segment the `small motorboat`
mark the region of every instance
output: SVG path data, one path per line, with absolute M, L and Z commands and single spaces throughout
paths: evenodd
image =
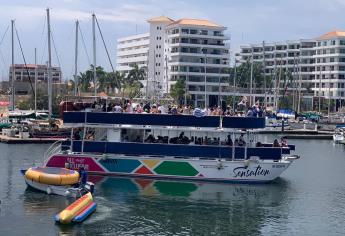
M 90 215 L 96 210 L 97 205 L 93 200 L 92 194 L 91 193 L 87 193 L 68 206 L 68 207 L 55 216 L 54 218 L 57 223 L 65 224 L 74 223 L 80 223 L 82 222 Z
M 93 193 L 94 189 L 94 185 L 92 182 L 88 182 L 82 187 L 78 185 L 79 179 L 79 174 L 77 171 L 64 168 L 48 167 L 33 167 L 26 170 L 21 171 L 24 175 L 25 181 L 28 186 L 34 189 L 44 192 L 48 194 L 54 194 L 69 197 L 77 198 L 88 192 Z
M 344 136 L 344 132 L 341 130 L 336 130 L 336 131 L 333 135 L 333 141 L 336 143 L 342 143 L 340 142 L 344 141 L 345 137 Z

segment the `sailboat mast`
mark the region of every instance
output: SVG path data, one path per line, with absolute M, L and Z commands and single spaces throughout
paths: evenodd
M 97 88 L 96 84 L 97 80 L 96 67 L 96 39 L 95 22 L 95 14 L 92 14 L 92 26 L 93 42 L 93 68 L 94 90 L 94 95 L 96 100 L 97 92 Z
M 78 92 L 78 80 L 77 76 L 78 70 L 78 32 L 79 26 L 79 22 L 77 19 L 76 24 L 75 32 L 76 30 L 75 41 L 75 65 L 74 82 L 74 96 L 77 96 Z
M 11 87 L 12 89 L 11 104 L 12 102 L 11 106 L 12 112 L 15 108 L 15 90 L 14 85 L 15 77 L 14 60 L 14 20 L 11 20 L 11 35 L 12 33 L 11 42 L 12 45 L 11 45 L 12 67 Z
M 37 111 L 37 70 L 38 72 L 37 63 L 37 49 L 36 47 L 34 51 L 35 67 L 35 74 L 34 89 L 34 100 L 35 114 Z
M 253 104 L 252 99 L 253 101 L 253 65 L 254 61 L 253 56 L 253 49 L 252 47 L 251 62 L 250 77 L 250 101 L 249 103 L 251 107 Z
M 51 120 L 52 116 L 52 83 L 51 66 L 51 36 L 50 19 L 50 15 L 49 8 L 47 8 L 47 25 L 48 43 L 48 119 Z

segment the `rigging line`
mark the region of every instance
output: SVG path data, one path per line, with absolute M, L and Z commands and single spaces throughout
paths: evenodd
M 1 45 L 2 44 L 7 33 L 9 29 L 9 25 L 8 25 L 0 41 L 0 47 Z
M 62 68 L 59 57 L 56 46 L 55 41 L 54 39 L 52 29 L 51 32 L 52 41 L 55 53 L 59 67 Z
M 5 69 L 6 67 L 6 62 L 3 54 L 1 48 L 0 50 L 0 54 L 1 60 L 4 66 Z
M 112 69 L 112 71 L 115 75 L 115 71 L 112 63 L 111 60 L 106 44 L 101 30 L 99 25 L 98 20 L 95 14 L 95 18 L 99 32 L 104 46 L 108 59 Z M 120 82 L 116 76 L 114 78 L 116 82 L 117 85 L 120 85 Z
M 115 71 L 113 65 L 111 61 L 110 55 L 107 48 L 102 32 L 99 25 L 97 17 L 95 16 L 96 21 L 99 32 L 104 46 L 107 56 L 113 72 L 115 73 Z
M 46 22 L 47 20 L 45 15 L 45 19 L 43 25 L 42 33 L 41 33 L 39 42 L 42 42 L 42 39 L 47 37 L 44 37 L 44 35 L 46 27 Z
M 89 65 L 91 65 L 91 61 L 89 55 L 87 51 L 87 49 L 84 38 L 80 25 L 79 23 L 79 26 L 78 26 L 82 41 L 84 50 L 87 57 L 87 58 Z
M 43 46 L 42 56 L 40 62 L 40 64 L 43 64 L 43 62 L 45 55 L 47 43 L 47 37 L 44 42 L 44 48 Z
M 22 47 L 21 42 L 19 38 L 18 32 L 16 26 L 14 26 L 14 27 L 16 34 L 16 38 L 17 36 L 18 43 L 20 47 L 21 52 L 24 62 L 26 70 L 30 83 L 31 88 L 32 90 L 33 96 L 35 96 L 35 92 L 34 88 L 32 84 L 32 82 L 29 71 L 27 65 L 24 53 Z

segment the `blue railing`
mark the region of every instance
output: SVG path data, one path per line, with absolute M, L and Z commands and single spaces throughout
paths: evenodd
M 183 157 L 187 158 L 190 157 L 213 158 L 223 158 L 232 159 L 232 149 L 235 148 L 235 159 L 245 159 L 245 147 L 216 146 L 202 145 L 165 144 L 149 143 L 130 143 L 106 142 L 84 141 L 84 145 L 82 145 L 82 141 L 78 140 L 79 141 L 74 141 L 72 146 L 74 152 L 103 153 L 130 155 L 139 155 L 162 156 Z M 282 154 L 286 154 L 290 153 L 289 148 L 263 147 L 254 147 L 252 148 L 247 148 L 247 158 L 253 156 L 257 156 L 263 159 L 277 160 L 281 159 Z M 63 147 L 70 146 L 70 141 L 66 141 L 63 143 Z
M 156 114 L 146 114 L 124 113 L 88 112 L 64 112 L 64 124 L 79 123 L 108 124 L 133 125 L 169 126 L 194 127 L 220 127 L 221 120 L 219 116 L 210 116 L 198 117 L 190 115 L 178 115 Z M 265 118 L 243 117 L 222 117 L 222 127 L 227 128 L 250 129 L 261 128 L 265 127 Z

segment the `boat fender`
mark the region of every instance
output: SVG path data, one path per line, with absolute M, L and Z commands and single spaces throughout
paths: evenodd
M 65 196 L 69 196 L 71 194 L 69 190 L 66 190 L 65 192 Z
M 50 195 L 52 192 L 51 188 L 48 186 L 46 190 L 48 195 Z
M 223 165 L 221 160 L 219 159 L 218 158 L 217 163 L 216 165 L 218 170 L 219 170 L 223 169 Z

